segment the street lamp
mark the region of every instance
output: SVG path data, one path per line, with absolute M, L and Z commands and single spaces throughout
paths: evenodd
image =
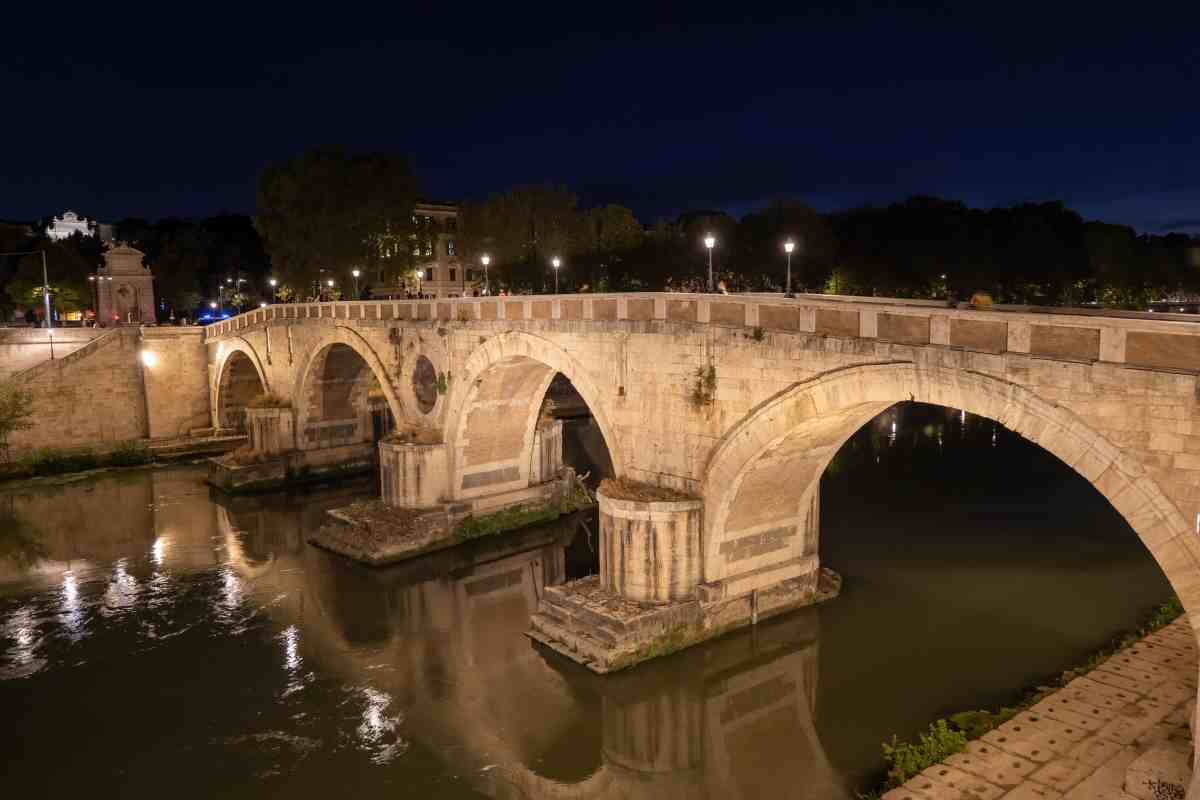
M 36 251 L 17 251 L 0 253 L 1 256 L 27 255 L 36 253 L 41 255 L 43 270 L 43 285 L 42 287 L 45 317 L 44 324 L 45 328 L 53 328 L 50 297 L 49 293 L 48 276 L 45 254 L 44 250 Z
M 791 260 L 792 254 L 795 248 L 795 242 L 790 239 L 784 242 L 784 249 L 787 256 L 787 262 L 786 285 L 785 293 L 787 297 L 793 297 L 791 286 Z
M 561 265 L 561 260 L 557 256 L 552 259 L 552 265 L 554 270 L 555 284 L 555 293 L 559 293 L 558 272 Z
M 484 283 L 484 294 L 490 294 L 490 285 L 488 277 L 488 266 L 490 262 L 490 256 L 486 254 L 483 254 L 480 259 L 483 266 L 485 274 Z
M 358 279 L 361 275 L 361 271 L 357 268 L 352 270 L 352 274 L 354 281 L 354 297 L 351 299 L 358 299 L 359 295 L 358 283 Z
M 705 236 L 704 243 L 708 253 L 708 292 L 714 292 L 712 254 L 716 241 L 715 237 L 710 233 Z
M 97 279 L 96 275 L 89 276 L 89 281 L 91 284 L 93 295 L 93 325 L 98 324 L 98 294 Z
M 273 303 L 277 301 L 277 294 L 276 289 L 278 282 L 276 278 L 271 278 L 268 282 L 271 288 L 272 296 L 272 301 Z

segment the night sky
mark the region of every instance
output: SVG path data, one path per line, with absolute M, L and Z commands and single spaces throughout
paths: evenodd
M 823 211 L 932 193 L 983 206 L 1059 198 L 1089 218 L 1132 224 L 1144 232 L 1200 231 L 1200 3 L 1091 3 L 1068 9 L 1050 0 L 1036 4 L 962 2 L 952 10 L 861 4 L 816 7 L 783 16 L 747 12 L 746 4 L 726 3 L 715 15 L 687 6 L 560 3 L 535 10 L 526 4 L 437 4 L 437 11 L 330 4 L 273 7 L 160 4 L 134 14 L 91 3 L 73 17 L 69 5 L 5 12 L 0 81 L 4 106 L 0 163 L 0 219 L 35 219 L 70 208 L 101 220 L 253 211 L 256 175 L 263 166 L 324 143 L 410 154 L 427 197 L 476 198 L 519 184 L 547 180 L 569 184 L 586 203 L 615 202 L 630 206 L 646 223 L 691 208 L 721 208 L 740 214 L 777 195 L 797 196 Z

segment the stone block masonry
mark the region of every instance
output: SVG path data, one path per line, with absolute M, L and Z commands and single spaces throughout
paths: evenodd
M 206 328 L 211 394 L 220 395 L 220 378 L 233 358 L 247 358 L 266 388 L 297 408 L 299 432 L 311 418 L 346 425 L 344 417 L 328 413 L 338 399 L 326 377 L 332 348 L 350 348 L 366 366 L 350 395 L 372 393 L 385 402 L 399 428 L 428 429 L 446 446 L 445 497 L 453 503 L 528 488 L 539 470 L 537 424 L 540 404 L 556 373 L 567 378 L 587 405 L 611 455 L 616 476 L 686 492 L 703 502 L 697 602 L 738 606 L 753 620 L 747 599 L 815 580 L 817 529 L 809 523 L 820 477 L 836 452 L 855 431 L 893 403 L 911 401 L 941 405 L 992 419 L 1048 451 L 1088 480 L 1123 516 L 1154 557 L 1194 620 L 1200 617 L 1200 324 L 1176 315 L 952 308 L 933 302 L 848 297 L 639 293 L 561 297 L 462 298 L 434 303 L 391 301 L 287 305 L 258 309 Z M 436 391 L 412 379 L 423 362 L 437 379 Z
M 209 424 L 206 354 L 201 328 L 159 328 L 142 330 L 127 327 L 110 330 L 83 343 L 65 356 L 41 362 L 9 377 L 33 395 L 33 429 L 14 433 L 10 443 L 14 459 L 37 448 L 75 448 L 110 445 L 116 442 L 136 439 L 177 437 Z

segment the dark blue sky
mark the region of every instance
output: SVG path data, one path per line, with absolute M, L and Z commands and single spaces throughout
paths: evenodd
M 253 211 L 256 175 L 264 165 L 322 143 L 409 153 L 428 196 L 442 198 L 477 197 L 521 182 L 566 182 L 588 202 L 621 202 L 647 221 L 688 208 L 721 207 L 740 213 L 776 195 L 796 196 L 825 211 L 926 192 L 985 206 L 1059 198 L 1089 217 L 1127 223 L 1146 231 L 1200 231 L 1200 3 L 1091 3 L 1072 7 L 1046 1 L 1037 4 L 957 2 L 952 9 L 863 3 L 819 6 L 781 16 L 726 2 L 716 15 L 697 5 L 562 4 L 543 7 L 498 3 L 479 13 L 468 3 L 440 4 L 437 11 L 341 5 L 157 5 L 135 13 L 92 4 L 79 12 L 5 12 L 0 87 L 7 113 L 0 114 L 0 218 L 36 218 L 69 208 L 102 219 Z

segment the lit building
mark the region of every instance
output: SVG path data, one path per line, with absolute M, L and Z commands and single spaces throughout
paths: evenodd
M 415 230 L 407 246 L 400 245 L 414 254 L 415 276 L 399 281 L 382 268 L 377 276 L 378 284 L 372 287 L 372 295 L 378 297 L 395 297 L 411 293 L 431 295 L 440 298 L 472 295 L 481 288 L 481 278 L 476 268 L 464 264 L 457 246 L 458 224 L 458 206 L 452 202 L 419 202 L 414 208 L 413 219 Z
M 75 212 L 66 210 L 61 217 L 54 216 L 46 228 L 46 235 L 53 240 L 59 240 L 68 238 L 76 233 L 86 236 L 96 236 L 96 223 L 80 216 Z
M 104 254 L 105 265 L 98 270 L 96 286 L 98 309 L 98 324 L 105 325 L 134 324 L 152 324 L 156 322 L 153 277 L 149 269 L 143 265 L 143 253 L 131 247 L 121 244 L 107 250 Z

